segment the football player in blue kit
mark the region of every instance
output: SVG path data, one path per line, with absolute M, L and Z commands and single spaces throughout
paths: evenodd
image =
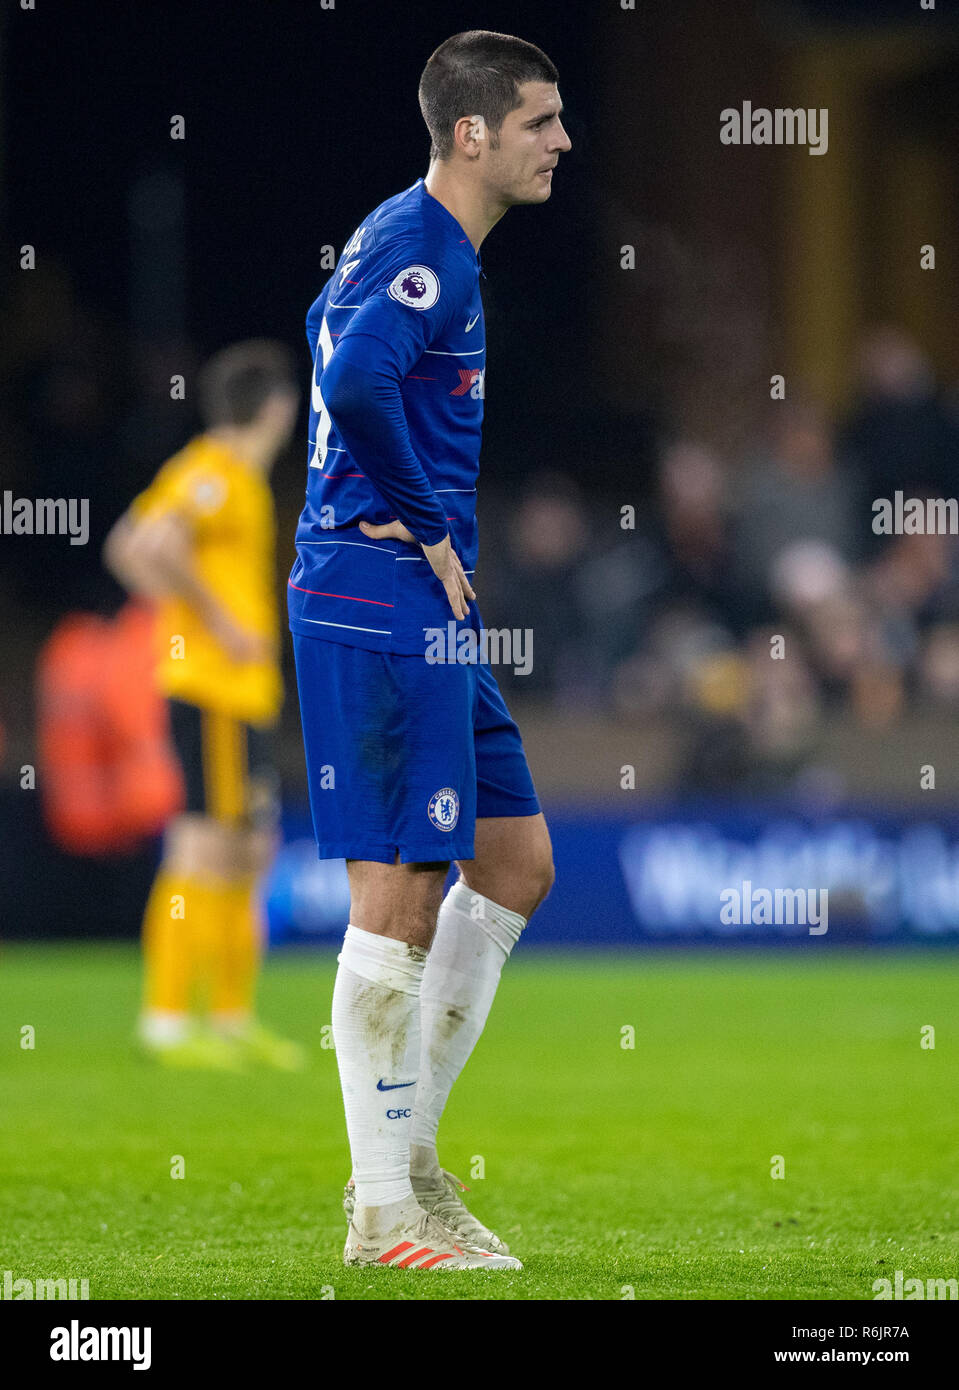
M 432 141 L 428 174 L 372 211 L 357 227 L 307 318 L 307 335 L 313 357 L 307 490 L 288 590 L 312 814 L 320 858 L 346 859 L 352 903 L 334 988 L 332 1022 L 354 1172 L 343 1200 L 349 1219 L 345 1263 L 428 1270 L 522 1268 L 503 1241 L 466 1208 L 460 1182 L 439 1165 L 435 1135 L 447 1098 L 483 1030 L 506 958 L 553 882 L 552 848 L 519 735 L 487 662 L 477 659 L 483 629 L 473 584 L 477 555 L 476 497 L 486 366 L 479 245 L 511 205 L 546 203 L 559 154 L 569 150 L 555 68 L 541 49 L 512 36 L 472 30 L 447 40 L 432 54 L 421 77 L 418 100 Z M 442 661 L 427 633 L 476 634 L 450 644 Z M 460 876 L 444 899 L 443 888 L 452 860 Z

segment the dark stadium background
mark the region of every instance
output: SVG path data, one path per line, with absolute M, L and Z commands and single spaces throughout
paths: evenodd
M 28 937 L 136 934 L 156 849 L 96 862 L 59 853 L 43 832 L 39 791 L 20 790 L 20 767 L 35 762 L 33 672 L 39 645 L 67 610 L 116 611 L 122 597 L 100 564 L 99 545 L 117 515 L 196 425 L 190 404 L 169 401 L 169 377 L 234 339 L 268 334 L 291 342 L 308 370 L 302 320 L 325 278 L 318 249 L 341 245 L 367 211 L 426 172 L 428 143 L 416 101 L 416 78 L 431 50 L 454 31 L 478 26 L 514 32 L 543 46 L 557 65 L 572 145 L 545 209 L 513 209 L 482 245 L 489 365 L 482 471 L 480 596 L 487 625 L 533 628 L 534 674 L 503 678 L 548 813 L 556 812 L 559 881 L 541 931 L 570 939 L 570 918 L 620 940 L 640 939 L 617 863 L 630 822 L 750 843 L 785 816 L 867 839 L 866 868 L 917 821 L 933 832 L 906 862 L 949 880 L 959 793 L 959 550 L 956 537 L 876 540 L 869 501 L 898 487 L 954 496 L 958 471 L 959 33 L 946 5 L 924 14 L 917 4 L 763 3 L 516 4 L 242 3 L 39 4 L 33 12 L 8 3 L 0 23 L 0 474 L 13 495 L 89 497 L 91 540 L 0 536 L 0 931 Z M 829 152 L 719 145 L 719 111 L 748 99 L 756 106 L 830 107 Z M 873 910 L 859 887 L 847 902 L 850 931 L 956 937 L 956 906 Z M 306 461 L 299 441 L 275 473 L 280 532 L 278 587 L 289 565 Z M 294 822 L 305 801 L 290 651 L 282 749 L 285 795 Z M 768 658 L 768 633 L 786 632 L 791 658 L 777 667 Z M 788 400 L 770 407 L 769 377 L 785 374 Z M 919 270 L 919 245 L 936 245 L 936 271 Z M 595 865 L 604 865 L 599 908 L 587 892 Z M 36 246 L 37 270 L 19 270 L 19 247 Z M 920 790 L 922 764 L 936 766 L 936 791 Z M 172 115 L 186 118 L 186 141 L 169 140 Z M 636 507 L 636 531 L 620 529 L 620 508 Z M 636 790 L 620 788 L 622 765 L 636 767 Z M 636 269 L 620 268 L 622 246 L 635 246 Z

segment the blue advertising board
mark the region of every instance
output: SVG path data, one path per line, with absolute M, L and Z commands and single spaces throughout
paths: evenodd
M 848 807 L 819 816 L 772 804 L 686 802 L 646 804 L 632 815 L 584 805 L 546 807 L 557 871 L 556 884 L 524 938 L 529 944 L 621 946 L 750 942 L 763 945 L 814 940 L 888 942 L 946 941 L 959 945 L 959 811 L 934 816 L 876 807 Z M 291 810 L 285 818 L 285 844 L 264 888 L 271 943 L 338 940 L 349 918 L 349 890 L 344 861 L 317 861 L 308 815 Z

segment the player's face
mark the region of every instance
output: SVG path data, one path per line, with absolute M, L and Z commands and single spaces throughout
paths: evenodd
M 487 174 L 500 196 L 509 204 L 529 204 L 545 202 L 550 196 L 553 173 L 560 154 L 571 150 L 571 144 L 560 119 L 562 104 L 556 84 L 541 82 L 528 82 L 519 87 L 523 105 L 508 114 L 501 128 L 498 149 L 489 151 Z

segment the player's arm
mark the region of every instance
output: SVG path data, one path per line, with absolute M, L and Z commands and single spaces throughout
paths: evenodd
M 109 533 L 104 548 L 104 562 L 119 582 L 132 593 L 154 599 L 176 595 L 189 603 L 205 626 L 234 661 L 244 662 L 260 659 L 269 654 L 265 641 L 242 627 L 197 572 L 193 551 L 193 535 L 189 520 L 171 508 L 138 515 L 131 509 L 121 517 Z
M 399 520 L 378 526 L 361 523 L 367 535 L 419 542 L 434 572 L 443 584 L 455 616 L 460 620 L 468 614 L 467 600 L 475 597 L 449 539 L 445 513 L 411 444 L 401 391 L 402 381 L 427 349 L 445 330 L 467 287 L 462 266 L 443 266 L 431 272 L 434 291 L 422 309 L 395 292 L 404 277 L 399 253 L 385 279 L 362 305 L 339 340 L 322 374 L 323 400 L 347 448 Z
M 122 587 L 133 595 L 150 599 L 157 599 L 167 596 L 169 590 L 145 559 L 145 551 L 134 539 L 138 527 L 131 509 L 119 518 L 110 531 L 103 546 L 102 556 L 105 566 Z
M 476 598 L 450 541 L 444 511 L 411 445 L 400 389 L 402 377 L 395 349 L 376 337 L 354 333 L 339 344 L 323 373 L 323 399 L 351 456 L 359 462 L 364 473 L 397 514 L 399 520 L 381 525 L 360 522 L 365 534 L 377 539 L 389 537 L 419 544 L 446 592 L 456 619 L 467 617 L 467 599 Z
M 354 319 L 349 335 L 343 335 L 322 375 L 323 399 L 350 453 L 405 526 L 419 542 L 434 546 L 448 534 L 445 513 L 412 447 L 400 387 L 404 376 L 394 347 L 379 337 L 357 330 L 365 316 L 362 308 Z

